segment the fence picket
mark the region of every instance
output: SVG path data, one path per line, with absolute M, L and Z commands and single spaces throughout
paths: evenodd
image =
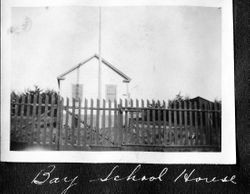
M 37 137 L 36 136 L 37 140 L 37 143 L 40 144 L 41 142 L 40 143 L 41 139 L 40 135 L 41 131 L 41 115 L 42 101 L 42 97 L 39 93 L 38 98 L 38 114 L 37 129 L 37 135 L 36 133 Z
M 175 135 L 174 141 L 175 146 L 178 142 L 178 138 L 177 123 L 177 115 L 176 106 L 176 102 L 173 103 L 174 113 L 174 137 Z
M 130 141 L 133 140 L 134 136 L 134 130 L 133 132 L 134 128 L 134 117 L 133 119 L 134 115 L 133 117 L 133 111 L 130 112 L 130 118 L 129 125 L 130 133 L 129 131 L 130 135 Z M 133 108 L 133 101 L 131 98 L 130 103 L 130 107 Z
M 172 142 L 172 113 L 173 113 L 170 107 L 168 110 L 168 123 L 169 121 L 168 126 L 168 131 L 169 143 L 171 146 Z M 171 105 L 173 104 L 169 104 L 169 107 L 173 106 Z
M 192 104 L 189 100 L 189 122 L 190 128 L 189 126 L 189 131 L 190 145 L 193 145 L 194 144 L 193 139 L 193 113 L 192 108 Z
M 167 146 L 166 145 L 167 139 L 167 127 L 166 116 L 167 118 L 166 109 L 166 104 L 164 100 L 163 103 L 163 145 Z
M 199 108 L 200 122 L 200 137 L 201 145 L 204 145 L 205 141 L 204 140 L 204 135 L 205 131 L 203 125 L 203 115 L 204 111 L 203 113 L 201 104 L 199 104 Z
M 81 142 L 82 135 L 81 132 L 81 99 L 78 99 L 78 118 L 77 122 L 78 120 L 77 125 L 77 135 L 78 133 L 77 138 L 77 145 L 80 146 Z
M 179 134 L 178 143 L 179 145 L 183 145 L 183 120 L 182 115 L 183 111 L 182 108 L 182 103 L 180 100 L 178 104 L 179 114 Z
M 136 125 L 135 129 L 136 137 L 136 144 L 139 144 L 140 139 L 139 132 L 140 128 L 139 130 L 139 115 L 138 111 L 136 111 Z M 139 102 L 137 98 L 136 100 L 136 109 L 138 109 L 139 105 Z
M 217 112 L 218 108 L 218 104 L 216 101 L 214 105 L 215 113 L 215 129 L 216 137 L 218 137 L 216 140 L 220 146 L 220 139 L 219 128 L 218 125 L 219 127 L 219 122 L 217 121 L 219 121 L 218 117 L 219 117 Z
M 95 144 L 98 145 L 99 143 L 99 126 L 100 112 L 100 101 L 101 100 L 97 99 L 97 103 L 96 118 L 96 125 L 95 140 Z
M 204 108 L 205 108 L 205 111 L 203 112 L 204 114 L 204 124 L 203 122 L 204 126 L 204 144 L 207 144 L 208 142 L 208 129 L 209 131 L 208 126 L 208 117 L 207 119 L 208 115 L 208 108 L 207 103 Z
M 28 94 L 27 99 L 27 109 L 26 116 L 27 124 L 29 127 L 27 129 L 26 136 L 25 140 L 26 138 L 26 142 L 30 142 L 31 134 L 32 128 L 31 130 L 30 121 L 30 108 L 31 104 L 30 102 L 31 98 L 30 94 Z
M 207 144 L 210 145 L 211 145 L 211 128 L 212 130 L 211 125 L 211 103 L 209 102 L 207 106 L 208 110 L 207 115 L 207 132 L 206 137 L 207 135 Z
M 44 111 L 45 109 L 44 113 L 43 126 L 44 126 L 43 131 L 42 142 L 45 146 L 46 142 L 47 132 L 47 125 L 48 111 L 48 95 L 46 95 L 45 98 L 45 107 Z
M 50 123 L 50 127 L 49 140 L 51 146 L 53 143 L 53 135 L 54 127 L 54 123 L 55 117 L 54 119 L 54 114 L 55 106 L 54 108 L 55 104 L 55 96 L 54 94 L 50 97 L 52 98 L 51 101 L 51 110 L 50 114 L 51 118 Z
M 157 118 L 158 116 L 157 120 L 157 124 L 156 131 L 158 138 L 157 144 L 161 144 L 161 133 L 162 135 L 161 128 L 162 124 L 161 123 L 161 112 L 160 105 L 160 101 L 157 101 L 158 107 L 159 105 L 157 112 Z
M 93 135 L 94 137 L 93 128 L 93 99 L 91 98 L 90 113 L 90 144 L 93 145 Z
M 195 122 L 195 145 L 199 145 L 200 143 L 199 136 L 199 132 L 198 117 L 198 111 L 197 102 L 194 102 L 194 106 L 195 112 L 194 116 Z
M 150 111 L 151 110 L 147 109 L 147 143 L 150 144 L 152 143 L 153 139 L 152 139 L 150 121 Z M 150 103 L 148 99 L 147 101 L 147 106 L 148 108 Z
M 87 142 L 87 133 L 88 127 L 87 120 L 87 116 L 88 110 L 87 112 L 88 106 L 88 102 L 86 98 L 84 101 L 84 133 L 83 142 L 83 146 L 85 149 Z
M 65 145 L 68 145 L 69 141 L 68 143 L 69 140 L 70 134 L 69 128 L 70 130 L 69 123 L 69 98 L 66 98 L 66 102 L 65 111 L 66 112 L 65 119 Z
M 19 98 L 17 95 L 16 98 L 14 102 L 15 104 L 14 120 L 14 129 L 13 133 L 14 133 L 12 137 L 14 137 L 14 140 L 18 140 L 18 125 L 19 117 L 18 119 L 19 105 Z
M 122 111 L 120 108 L 119 112 L 119 118 L 118 116 L 119 121 L 118 134 L 118 146 L 121 146 L 122 145 L 123 133 L 123 118 Z M 119 105 L 120 103 L 120 107 L 121 109 L 122 107 L 122 100 L 120 99 Z
M 129 100 L 125 99 L 125 129 L 124 142 L 122 143 L 126 143 L 128 140 L 128 110 L 127 112 L 128 106 L 128 101 Z
M 106 107 L 105 109 L 106 105 L 106 102 L 103 98 L 103 105 L 102 118 L 102 130 L 105 131 L 106 131 L 106 123 L 105 125 L 106 118 L 105 113 Z
M 74 97 L 72 101 L 72 108 L 71 123 L 71 145 L 74 146 L 75 142 L 75 120 L 76 122 L 75 117 L 75 105 L 76 101 Z
M 184 101 L 184 128 L 185 132 L 184 141 L 184 145 L 189 145 L 189 141 L 188 130 L 189 130 L 191 129 L 188 129 L 187 124 L 187 103 L 188 102 Z
M 58 102 L 59 107 L 58 110 L 58 115 L 59 121 L 57 125 L 57 142 L 56 140 L 57 144 L 58 150 L 60 150 L 60 146 L 62 145 L 62 132 L 63 122 L 62 124 L 63 120 L 63 111 L 64 99 L 59 97 Z
M 24 137 L 25 139 L 25 125 L 24 120 L 25 122 L 24 115 L 24 110 L 25 104 L 24 106 L 25 100 L 25 96 L 23 95 L 21 99 L 21 104 L 20 119 L 20 133 L 21 141 L 23 142 L 25 141 Z
M 35 135 L 37 126 L 35 126 L 36 116 L 37 99 L 37 94 L 35 94 L 33 99 L 33 103 L 32 116 L 32 125 L 31 130 L 32 128 L 31 134 L 31 138 L 30 143 L 34 143 Z
M 144 102 L 145 101 L 141 99 L 142 114 L 141 116 L 142 120 L 141 125 L 142 126 L 141 129 L 142 143 L 145 142 L 145 138 L 146 134 L 145 131 L 146 133 L 145 128 L 145 117 L 144 119 L 145 115 Z
M 111 137 L 111 133 L 112 129 L 111 122 L 112 121 L 111 118 L 111 102 L 112 101 L 108 100 L 108 105 L 109 109 L 108 114 L 108 136 Z
M 153 128 L 153 143 L 156 144 L 156 129 L 155 120 L 156 122 L 155 117 L 155 110 L 156 112 L 155 107 L 155 102 L 153 99 L 152 103 L 153 107 L 153 111 L 152 115 L 153 113 L 152 118 L 152 120 L 153 124 L 152 122 Z

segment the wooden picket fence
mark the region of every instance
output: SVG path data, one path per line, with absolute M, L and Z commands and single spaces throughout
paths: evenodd
M 197 102 L 184 101 L 180 102 L 175 102 L 167 106 L 165 102 L 137 100 L 122 100 L 111 102 L 111 101 L 87 99 L 80 101 L 73 99 L 51 96 L 35 96 L 27 95 L 29 96 L 15 97 L 11 103 L 11 141 L 12 145 L 22 143 L 28 146 L 38 146 L 45 149 L 60 150 L 124 150 L 157 151 L 220 151 L 221 127 L 221 106 L 217 103 L 208 103 L 205 107 L 201 107 Z M 13 146 L 12 149 L 18 149 Z

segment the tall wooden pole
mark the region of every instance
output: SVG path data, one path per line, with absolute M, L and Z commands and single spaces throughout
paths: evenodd
M 102 59 L 101 54 L 101 7 L 99 7 L 99 61 L 98 76 L 98 99 L 101 100 L 102 96 L 102 83 L 101 68 Z

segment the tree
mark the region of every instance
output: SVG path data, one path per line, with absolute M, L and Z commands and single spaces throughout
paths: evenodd
M 27 103 L 28 96 L 30 96 L 30 103 L 33 103 L 35 95 L 37 96 L 37 103 L 38 101 L 38 97 L 40 97 L 42 103 L 45 103 L 46 97 L 46 95 L 48 99 L 48 103 L 51 103 L 52 101 L 52 96 L 54 96 L 55 100 L 55 104 L 59 103 L 58 102 L 58 94 L 55 90 L 51 89 L 46 89 L 45 91 L 38 86 L 36 85 L 35 84 L 33 89 L 27 89 L 23 92 L 19 93 L 17 93 L 14 91 L 11 92 L 11 102 L 15 102 L 18 98 L 18 102 L 21 102 L 23 97 Z
M 174 102 L 181 102 L 181 103 L 185 101 L 190 99 L 189 96 L 185 95 L 187 96 L 182 95 L 181 92 L 181 90 L 175 97 L 174 99 L 170 100 L 168 100 L 168 108 L 172 108 L 171 107 Z
M 17 93 L 14 91 L 11 92 L 11 106 L 12 112 L 14 115 L 16 103 L 18 103 L 18 113 L 16 114 L 20 115 L 21 111 L 21 104 L 24 99 L 25 104 L 26 103 L 28 103 L 28 98 L 30 98 L 29 104 L 24 106 L 24 114 L 25 116 L 28 108 L 29 106 L 30 108 L 30 112 L 32 115 L 34 101 L 36 95 L 36 104 L 38 104 L 40 99 L 42 104 L 41 109 L 41 113 L 42 115 L 45 111 L 45 103 L 47 97 L 48 101 L 48 104 L 52 104 L 52 99 L 54 95 L 54 105 L 57 105 L 58 103 L 58 94 L 55 90 L 51 89 L 46 89 L 45 91 L 36 85 L 35 85 L 33 89 L 27 89 L 23 92 L 19 93 Z M 51 109 L 51 106 L 48 106 L 48 111 L 52 110 Z M 36 108 L 36 115 L 38 112 L 38 105 Z M 57 111 L 55 111 L 54 114 L 55 117 L 57 115 Z

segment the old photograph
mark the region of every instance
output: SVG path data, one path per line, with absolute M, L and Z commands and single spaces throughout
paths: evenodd
M 18 150 L 35 148 L 65 150 L 107 150 L 178 151 L 220 151 L 221 113 L 221 10 L 217 8 L 183 7 L 91 7 L 40 7 L 36 8 L 12 8 L 12 19 L 13 25 L 10 30 L 12 38 L 12 68 L 13 76 L 11 84 L 11 150 Z
M 222 115 L 227 115 L 227 106 L 232 102 L 225 99 L 223 91 L 223 43 L 222 22 L 223 16 L 221 7 L 197 6 L 170 6 L 166 5 L 158 6 L 151 5 L 129 6 L 89 6 L 85 5 L 77 6 L 49 6 L 19 6 L 11 7 L 10 25 L 7 33 L 10 40 L 9 88 L 8 92 L 9 118 L 9 139 L 8 143 L 9 151 L 21 153 L 46 151 L 59 153 L 70 152 L 99 154 L 103 152 L 124 153 L 222 153 L 223 149 L 223 122 L 230 118 Z

